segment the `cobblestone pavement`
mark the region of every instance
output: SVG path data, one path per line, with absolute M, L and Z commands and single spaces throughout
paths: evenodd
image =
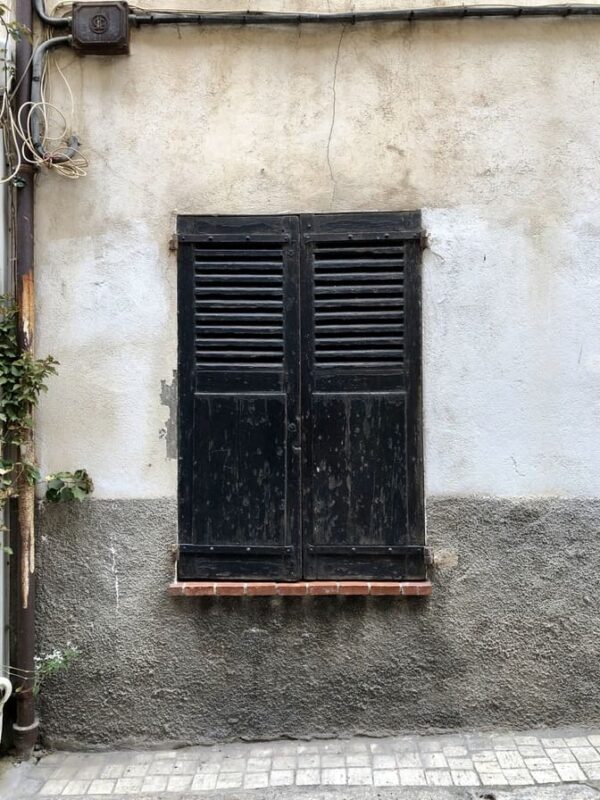
M 408 736 L 380 739 L 323 740 L 233 744 L 158 751 L 128 751 L 81 753 L 55 752 L 23 765 L 6 764 L 0 776 L 0 797 L 12 800 L 19 798 L 106 798 L 178 800 L 183 797 L 204 798 L 239 795 L 283 797 L 300 788 L 316 790 L 302 795 L 313 798 L 318 790 L 360 786 L 360 797 L 404 796 L 397 787 L 461 787 L 483 791 L 437 796 L 492 797 L 485 788 L 542 787 L 557 788 L 573 783 L 600 799 L 600 731 L 555 730 L 527 733 Z M 335 796 L 355 796 L 348 790 Z

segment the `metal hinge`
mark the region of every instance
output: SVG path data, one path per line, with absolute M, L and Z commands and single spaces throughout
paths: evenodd
M 434 552 L 432 547 L 426 546 L 424 549 L 424 559 L 426 566 L 430 566 L 430 567 L 434 565 Z
M 423 250 L 427 249 L 429 245 L 428 240 L 427 232 L 423 229 L 420 234 L 420 244 L 421 250 Z
M 169 250 L 175 253 L 178 249 L 178 238 L 176 234 L 173 234 L 170 239 L 169 242 Z

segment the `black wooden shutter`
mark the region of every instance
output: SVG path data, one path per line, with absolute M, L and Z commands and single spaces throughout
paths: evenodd
M 179 255 L 179 369 L 180 373 L 179 504 L 179 579 L 229 578 L 290 580 L 299 577 L 299 370 L 298 261 L 296 248 L 298 225 L 297 217 L 180 217 L 178 221 Z
M 369 214 L 320 215 L 301 217 L 302 332 L 303 510 L 304 576 L 309 579 L 347 578 L 416 579 L 425 577 L 421 431 L 421 380 L 420 213 Z

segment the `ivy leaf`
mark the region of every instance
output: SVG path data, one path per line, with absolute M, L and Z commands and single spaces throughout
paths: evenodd
M 47 484 L 46 499 L 51 502 L 66 502 L 76 500 L 80 502 L 93 492 L 93 483 L 90 476 L 85 469 L 80 469 L 72 473 L 64 471 L 47 476 Z
M 74 499 L 80 502 L 84 500 L 87 496 L 87 492 L 79 486 L 75 485 L 71 488 L 71 492 Z
M 41 475 L 37 467 L 30 465 L 24 465 L 24 470 L 25 478 L 28 484 L 32 486 L 41 480 Z

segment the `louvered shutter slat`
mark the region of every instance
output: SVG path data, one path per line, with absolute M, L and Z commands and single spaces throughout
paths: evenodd
M 194 299 L 196 332 L 195 345 L 196 366 L 208 370 L 247 369 L 283 370 L 284 347 L 283 318 L 283 250 L 280 242 L 269 243 L 268 247 L 242 237 L 238 242 L 213 237 L 212 241 L 194 246 Z M 265 333 L 264 322 L 276 323 Z M 222 338 L 224 330 L 228 337 Z
M 353 236 L 352 241 L 327 242 L 315 241 L 313 252 L 314 284 L 315 368 L 357 367 L 361 368 L 401 367 L 403 362 L 404 244 L 391 241 L 384 244 Z M 378 318 L 395 320 L 388 330 L 394 334 L 394 339 L 384 339 L 362 320 Z M 339 320 L 335 338 L 326 333 L 326 326 L 333 319 Z

